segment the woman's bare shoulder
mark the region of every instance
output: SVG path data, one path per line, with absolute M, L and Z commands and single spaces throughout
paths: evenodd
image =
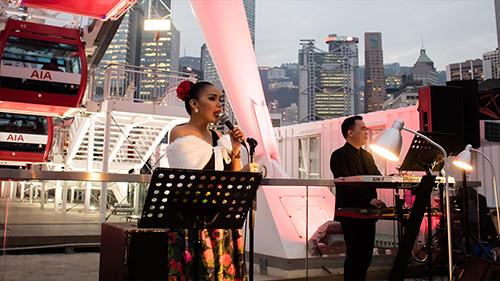
M 190 129 L 186 128 L 185 124 L 180 124 L 182 125 L 178 125 L 172 128 L 169 135 L 169 141 L 170 143 L 177 139 L 177 138 L 185 136 L 189 134 L 189 130 Z

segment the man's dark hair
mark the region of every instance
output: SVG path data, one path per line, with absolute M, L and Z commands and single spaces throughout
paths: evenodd
M 345 139 L 347 139 L 348 131 L 352 129 L 356 122 L 356 120 L 363 120 L 363 117 L 358 115 L 357 115 L 346 118 L 343 122 L 342 121 L 341 128 L 342 134 Z

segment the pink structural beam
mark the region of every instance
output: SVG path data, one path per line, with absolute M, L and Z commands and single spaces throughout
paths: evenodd
M 241 129 L 248 135 L 256 139 L 259 144 L 256 152 L 257 160 L 267 166 L 272 176 L 277 177 L 282 176 L 278 147 L 275 138 L 268 109 L 265 100 L 249 29 L 242 0 L 213 0 L 209 1 L 203 0 L 191 0 L 191 6 L 204 34 L 207 45 Z
M 116 20 L 128 11 L 128 9 L 136 3 L 136 0 L 82 0 L 78 1 L 70 0 L 53 0 L 49 1 L 45 0 L 22 0 L 20 5 L 35 8 L 47 9 L 61 12 L 90 17 L 102 20 Z

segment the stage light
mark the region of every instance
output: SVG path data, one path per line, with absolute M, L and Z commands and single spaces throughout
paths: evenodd
M 471 145 L 467 145 L 465 149 L 459 154 L 457 156 L 453 162 L 454 165 L 464 170 L 469 171 L 473 170 L 473 168 L 471 164 L 472 161 L 471 156 L 471 151 L 472 147 Z
M 496 217 L 497 221 L 497 230 L 500 229 L 500 214 L 498 200 L 498 196 L 496 182 L 496 176 L 495 169 L 491 161 L 482 151 L 472 148 L 472 145 L 468 144 L 464 150 L 460 153 L 457 156 L 453 162 L 454 165 L 466 171 L 473 171 L 471 152 L 473 151 L 477 153 L 487 160 L 491 168 L 492 174 L 493 186 L 493 190 L 495 197 L 495 203 L 497 215 Z
M 370 149 L 377 154 L 391 161 L 395 162 L 399 160 L 399 156 L 401 152 L 402 146 L 402 140 L 401 131 L 404 126 L 404 122 L 398 119 L 394 122 L 392 127 L 383 132 L 377 139 L 374 143 L 370 144 Z
M 391 161 L 398 161 L 401 152 L 402 142 L 401 130 L 404 130 L 422 138 L 440 150 L 443 154 L 444 164 L 442 172 L 445 179 L 446 201 L 446 212 L 448 247 L 449 276 L 449 280 L 453 280 L 453 261 L 452 254 L 451 233 L 450 202 L 450 194 L 448 178 L 445 170 L 447 167 L 447 154 L 443 147 L 433 141 L 425 135 L 404 127 L 404 121 L 400 119 L 396 119 L 393 124 L 392 127 L 383 132 L 373 143 L 369 145 L 370 149 L 375 153 Z

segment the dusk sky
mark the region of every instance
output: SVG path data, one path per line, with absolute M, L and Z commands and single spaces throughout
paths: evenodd
M 444 70 L 447 64 L 463 61 L 469 59 L 482 58 L 482 54 L 497 47 L 496 27 L 493 0 L 434 0 L 430 1 L 416 0 L 256 0 L 256 55 L 259 66 L 277 66 L 287 62 L 297 62 L 300 39 L 315 39 L 317 47 L 326 51 L 327 47 L 324 41 L 328 34 L 352 36 L 360 38 L 359 55 L 360 65 L 364 65 L 364 32 L 382 32 L 384 59 L 384 63 L 398 62 L 405 66 L 413 65 L 418 57 L 422 40 L 428 55 L 434 62 L 438 70 Z M 181 33 L 181 55 L 200 56 L 200 48 L 204 41 L 203 35 L 193 14 L 188 0 L 172 0 L 173 22 Z

